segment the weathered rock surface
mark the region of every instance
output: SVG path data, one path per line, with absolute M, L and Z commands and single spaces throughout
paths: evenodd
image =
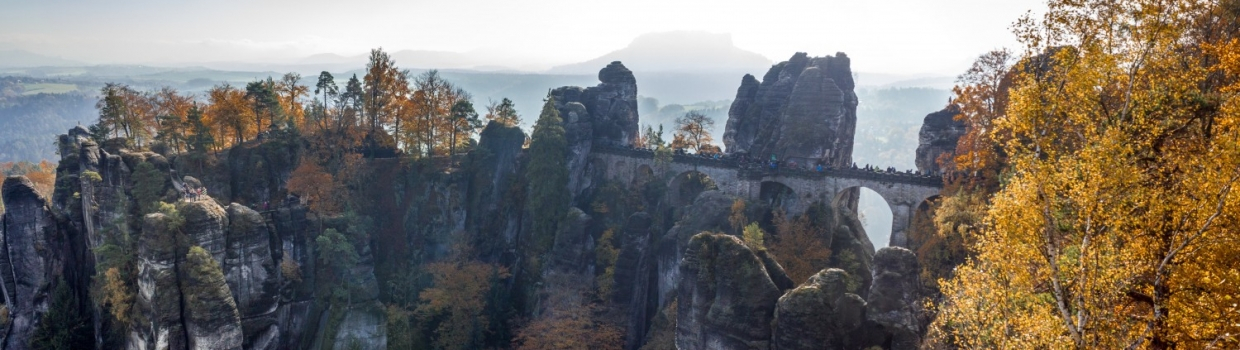
M 571 86 L 558 88 L 551 91 L 551 96 L 555 101 L 555 105 L 564 123 L 566 139 L 569 145 L 568 165 L 569 171 L 569 189 L 575 199 L 585 189 L 591 186 L 592 179 L 587 158 L 594 142 L 600 142 L 624 145 L 633 145 L 639 137 L 636 81 L 632 73 L 617 60 L 599 71 L 600 85 L 584 88 Z
M 964 122 L 953 119 L 959 113 L 959 109 L 953 104 L 944 109 L 927 115 L 919 132 L 919 144 L 916 150 L 915 163 L 919 171 L 935 173 L 942 171 L 937 160 L 942 154 L 954 154 L 959 139 L 966 131 Z
M 180 291 L 184 300 L 184 321 L 189 349 L 209 350 L 214 349 L 241 349 L 244 337 L 237 306 L 227 283 L 218 263 L 199 247 L 191 247 L 183 263 L 182 281 Z
M 35 188 L 32 182 L 23 176 L 6 177 L 1 188 L 5 212 L 0 220 L 0 275 L 4 301 L 10 313 L 8 333 L 2 343 L 4 349 L 27 349 L 29 340 L 43 314 L 48 308 L 48 296 L 52 283 L 60 273 L 64 258 L 55 237 L 55 222 L 43 196 Z
M 226 210 L 229 224 L 226 240 L 227 250 L 223 267 L 224 275 L 239 312 L 247 349 L 273 349 L 277 346 L 280 333 L 276 315 L 279 299 L 278 272 L 271 247 L 272 237 L 261 214 L 247 207 L 234 203 L 228 206 Z
M 578 208 L 573 207 L 569 209 L 567 217 L 560 225 L 554 240 L 552 251 L 553 264 L 552 268 L 559 270 L 560 272 L 583 273 L 587 272 L 586 268 L 592 263 L 593 243 L 586 228 L 591 218 Z
M 658 301 L 660 306 L 665 306 L 673 299 L 676 288 L 682 280 L 681 274 L 683 270 L 681 266 L 692 237 L 701 232 L 722 232 L 729 226 L 727 219 L 735 198 L 716 190 L 703 192 L 694 200 L 693 204 L 684 208 L 676 224 L 664 234 L 657 244 L 658 284 Z
M 387 321 L 381 306 L 377 303 L 353 308 L 346 313 L 334 340 L 334 349 L 348 349 L 352 348 L 369 349 L 387 349 Z
M 772 350 L 783 350 L 839 349 L 846 348 L 845 344 L 850 332 L 858 328 L 864 320 L 865 303 L 861 297 L 849 291 L 847 286 L 848 274 L 841 269 L 825 269 L 810 278 L 807 282 L 783 295 L 779 300 L 775 313 L 772 343 Z
M 681 266 L 681 283 L 678 294 L 679 305 L 676 344 L 679 349 L 767 349 L 771 336 L 771 322 L 777 301 L 783 292 L 771 277 L 776 274 L 783 274 L 782 270 L 770 271 L 760 258 L 736 237 L 724 234 L 702 233 L 691 238 Z
M 626 337 L 626 348 L 635 349 L 645 342 L 646 335 L 651 326 L 650 321 L 657 308 L 657 266 L 651 242 L 652 217 L 647 212 L 638 212 L 629 216 L 624 225 L 621 238 L 620 251 L 616 261 L 614 279 L 615 291 L 612 296 L 612 301 L 624 308 L 628 317 Z
M 918 318 L 920 314 L 918 283 L 918 264 L 915 254 L 905 248 L 897 247 L 885 247 L 876 253 L 874 259 L 874 283 L 870 290 L 867 300 L 868 304 L 866 319 L 882 326 L 889 337 L 887 341 L 891 349 L 916 349 L 920 343 L 921 328 Z
M 521 212 L 512 209 L 518 199 L 512 196 L 514 189 L 523 186 L 519 181 L 522 156 L 522 146 L 526 139 L 526 135 L 518 126 L 507 126 L 497 122 L 490 122 L 479 135 L 479 147 L 469 155 L 474 177 L 469 187 L 469 198 L 473 206 L 468 209 L 468 228 L 485 235 L 477 246 L 481 253 L 490 256 L 498 256 L 507 250 L 503 249 L 515 241 L 519 232 Z
M 182 313 L 183 300 L 177 266 L 179 259 L 176 233 L 173 221 L 162 213 L 153 213 L 145 216 L 141 232 L 138 254 L 138 289 L 135 311 L 146 322 L 133 325 L 127 344 L 127 349 L 148 350 L 185 349 L 189 346 Z
M 728 152 L 742 152 L 764 159 L 769 155 L 806 164 L 821 164 L 841 167 L 850 165 L 856 121 L 856 107 L 858 103 L 848 57 L 842 53 L 831 56 L 810 58 L 806 53 L 797 53 L 787 61 L 776 64 L 767 72 L 760 83 L 751 75 L 744 76 L 730 110 L 723 140 Z
M 177 209 L 185 220 L 183 230 L 189 240 L 189 244 L 204 248 L 218 264 L 223 265 L 228 244 L 226 230 L 229 226 L 228 217 L 224 209 L 213 200 L 205 199 L 194 201 L 188 201 Z

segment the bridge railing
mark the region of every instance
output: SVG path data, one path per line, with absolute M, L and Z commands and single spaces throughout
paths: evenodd
M 934 187 L 943 187 L 943 178 L 939 175 L 920 174 L 915 172 L 893 172 L 863 169 L 823 167 L 821 171 L 815 168 L 779 166 L 772 169 L 768 162 L 754 161 L 744 161 L 733 156 L 727 155 L 716 156 L 675 153 L 672 160 L 674 163 L 737 169 L 743 177 L 758 177 L 778 175 L 811 178 L 838 177 L 871 180 L 882 182 L 893 182 L 913 184 Z M 653 159 L 655 154 L 653 150 L 642 148 L 603 143 L 595 143 L 591 148 L 595 152 L 637 158 Z

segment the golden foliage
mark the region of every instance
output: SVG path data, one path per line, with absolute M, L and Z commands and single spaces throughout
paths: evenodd
M 614 237 L 614 229 L 607 229 L 602 234 L 595 248 L 596 264 L 596 268 L 601 269 L 603 272 L 596 277 L 597 290 L 599 299 L 604 300 L 610 300 L 614 287 L 614 281 L 616 265 L 620 250 L 613 245 Z
M 698 111 L 691 111 L 680 117 L 675 120 L 676 128 L 674 135 L 673 148 L 680 149 L 691 149 L 696 153 L 710 153 L 719 149 L 716 147 L 710 147 L 713 140 L 709 130 L 714 126 L 714 119 Z
M 105 271 L 102 297 L 104 305 L 108 306 L 112 316 L 122 324 L 128 325 L 132 323 L 134 314 L 133 308 L 135 299 L 135 292 L 122 276 L 118 268 L 112 267 Z
M 734 233 L 743 232 L 748 221 L 745 211 L 746 205 L 744 200 L 737 198 L 730 207 L 730 213 L 728 217 L 728 221 Z
M 459 254 L 450 261 L 429 264 L 426 268 L 433 278 L 433 286 L 422 291 L 419 296 L 423 303 L 417 308 L 417 313 L 424 319 L 443 317 L 435 331 L 434 348 L 439 349 L 471 349 L 480 347 L 484 329 L 486 330 L 490 321 L 483 313 L 487 303 L 487 296 L 496 280 L 507 278 L 509 274 L 506 268 L 466 258 L 464 253 Z
M 340 213 L 342 201 L 334 195 L 336 184 L 336 180 L 312 159 L 304 159 L 291 175 L 286 186 L 289 192 L 302 196 L 306 201 L 310 209 L 321 214 L 331 214 Z
M 794 283 L 798 284 L 802 283 L 828 265 L 831 254 L 830 248 L 825 241 L 826 231 L 812 223 L 808 215 L 802 215 L 794 219 L 790 219 L 781 211 L 777 211 L 774 216 L 775 234 L 769 249 Z
M 283 278 L 295 283 L 300 283 L 302 279 L 301 267 L 295 260 L 288 256 L 281 258 L 280 267 Z
M 540 315 L 518 331 L 514 340 L 514 348 L 521 350 L 595 349 L 621 349 L 623 344 L 623 333 L 619 327 L 600 320 L 595 314 L 599 312 L 598 306 L 590 303 L 585 292 L 580 288 L 566 282 L 556 282 L 555 277 L 551 277 L 546 290 L 550 294 L 544 297 L 549 306 Z
M 742 237 L 745 244 L 750 248 L 756 250 L 765 250 L 765 232 L 761 229 L 757 223 L 751 223 L 744 227 Z
M 226 83 L 212 88 L 207 92 L 209 103 L 205 109 L 204 118 L 205 123 L 214 129 L 216 142 L 225 146 L 232 144 L 239 144 L 247 139 L 250 135 L 254 135 L 259 131 L 254 129 L 256 117 L 245 96 L 245 92 Z
M 1005 114 L 994 121 L 995 132 L 1009 135 L 999 141 L 1010 162 L 1000 189 L 993 198 L 975 238 L 968 239 L 977 255 L 941 285 L 946 299 L 930 332 L 934 340 L 967 348 L 1235 348 L 1240 345 L 1240 312 L 1234 299 L 1240 294 L 1240 234 L 1240 198 L 1232 190 L 1240 176 L 1240 112 L 1236 107 L 1236 31 L 1220 32 L 1219 1 L 1065 1 L 1053 0 L 1043 20 L 1025 17 L 1014 26 L 1027 55 L 1018 65 Z

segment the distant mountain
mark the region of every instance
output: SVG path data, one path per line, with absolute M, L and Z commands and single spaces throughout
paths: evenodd
M 622 61 L 627 68 L 636 72 L 643 71 L 677 71 L 681 72 L 698 71 L 751 71 L 759 75 L 771 66 L 772 61 L 764 56 L 738 48 L 734 45 L 730 34 L 721 34 L 693 31 L 678 31 L 674 32 L 652 33 L 637 37 L 627 47 L 584 62 L 553 67 L 549 72 L 561 74 L 596 74 L 598 70 L 613 61 Z
M 298 61 L 299 64 L 332 64 L 364 64 L 366 57 L 362 55 L 346 56 L 333 53 L 323 53 L 319 54 L 308 56 Z
M 0 67 L 40 67 L 63 66 L 80 66 L 85 63 L 51 56 L 43 55 L 22 50 L 0 50 Z
M 474 54 L 443 51 L 421 50 L 402 50 L 388 53 L 398 66 L 403 69 L 466 69 L 490 71 L 503 70 L 513 70 L 509 67 L 496 65 L 497 57 L 483 57 Z M 360 68 L 365 66 L 369 58 L 369 53 L 347 56 L 331 53 L 324 53 L 306 57 L 298 61 L 298 65 L 320 65 L 334 67 L 344 65 L 354 68 Z
M 899 74 L 864 72 L 855 73 L 856 86 L 873 88 L 882 87 L 892 88 L 909 87 L 920 87 L 940 89 L 950 89 L 955 84 L 955 77 L 929 74 Z

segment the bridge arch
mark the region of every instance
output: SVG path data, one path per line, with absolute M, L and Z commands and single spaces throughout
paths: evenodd
M 935 195 L 922 200 L 918 205 L 914 206 L 911 214 L 909 226 L 907 230 L 907 243 L 910 249 L 917 249 L 931 239 L 929 236 L 937 234 L 933 221 L 935 213 L 938 207 L 939 195 Z
M 671 179 L 668 186 L 669 198 L 672 205 L 677 207 L 691 204 L 698 195 L 705 191 L 718 189 L 718 187 L 713 179 L 705 173 L 694 170 L 691 170 L 682 172 Z
M 898 246 L 900 242 L 893 241 L 893 233 L 897 232 L 897 228 L 902 227 L 901 216 L 897 214 L 898 207 L 892 204 L 892 201 L 881 193 L 872 188 L 862 185 L 848 187 L 837 192 L 833 201 L 835 208 L 847 211 L 855 216 L 862 222 L 862 226 L 875 249 L 890 246 Z
M 785 184 L 777 181 L 764 181 L 760 183 L 759 200 L 768 205 L 773 209 L 777 208 L 782 209 L 786 212 L 793 212 L 799 203 L 799 199 L 796 192 L 792 188 Z
M 632 185 L 638 185 L 647 183 L 655 179 L 655 174 L 652 167 L 647 164 L 639 164 L 634 170 L 632 181 Z

